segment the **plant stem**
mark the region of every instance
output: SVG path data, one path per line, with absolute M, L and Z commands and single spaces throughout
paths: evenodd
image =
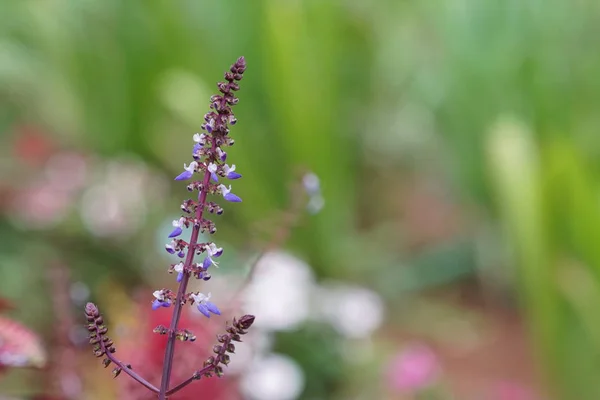
M 107 352 L 105 355 L 110 361 L 120 367 L 122 371 L 129 375 L 132 378 L 150 390 L 155 393 L 159 393 L 159 389 L 147 381 L 122 362 L 115 358 L 111 353 Z
M 210 172 L 205 171 L 202 189 L 198 201 L 196 211 L 196 219 L 199 224 L 194 224 L 183 269 L 183 278 L 179 286 L 169 329 L 167 344 L 163 365 L 163 371 L 159 396 L 159 400 L 166 400 L 166 395 L 170 381 L 176 337 L 176 333 L 183 306 L 183 298 L 185 294 L 190 277 L 189 269 L 193 262 L 200 230 L 210 179 Z M 216 149 L 215 141 L 213 138 L 212 143 L 212 152 Z
M 189 384 L 195 380 L 199 380 L 198 376 L 201 376 L 215 368 L 214 367 L 214 365 L 210 365 L 198 371 L 197 371 L 190 377 L 173 388 L 169 390 L 168 389 L 167 395 L 171 395 L 182 389 Z

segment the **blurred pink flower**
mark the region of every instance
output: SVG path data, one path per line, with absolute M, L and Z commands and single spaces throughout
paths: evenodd
M 502 382 L 497 385 L 494 391 L 495 393 L 493 399 L 496 400 L 536 400 L 536 398 L 531 390 L 525 387 L 520 384 L 513 382 L 505 381 L 507 382 Z
M 439 363 L 437 357 L 429 347 L 421 344 L 413 344 L 408 346 L 401 352 L 397 356 L 393 358 L 388 367 L 388 381 L 391 388 L 405 392 L 416 392 L 433 384 L 437 378 L 439 371 Z

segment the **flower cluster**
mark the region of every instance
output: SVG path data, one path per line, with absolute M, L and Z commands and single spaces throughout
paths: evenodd
M 254 316 L 245 315 L 228 327 L 226 335 L 217 337 L 222 346 L 215 347 L 216 356 L 208 360 L 203 369 L 196 371 L 186 380 L 172 387 L 170 382 L 173 372 L 175 340 L 195 342 L 196 337 L 190 330 L 179 327 L 183 307 L 187 302 L 193 305 L 206 317 L 222 314 L 219 309 L 211 300 L 211 293 L 187 292 L 187 287 L 190 277 L 206 281 L 210 279 L 209 268 L 218 266 L 218 259 L 224 251 L 212 241 L 200 242 L 200 235 L 206 232 L 213 234 L 217 231 L 214 222 L 204 216 L 208 214 L 222 215 L 224 209 L 213 201 L 207 201 L 208 195 L 220 195 L 228 202 L 242 202 L 241 198 L 232 192 L 231 185 L 225 185 L 222 180 L 235 180 L 241 178 L 234 165 L 227 164 L 227 153 L 223 149 L 235 143 L 229 136 L 229 126 L 235 124 L 236 120 L 230 108 L 239 101 L 234 94 L 239 88 L 238 84 L 246 68 L 245 59 L 241 56 L 225 74 L 225 81 L 218 83 L 219 94 L 211 97 L 210 112 L 204 116 L 203 133 L 198 133 L 193 136 L 194 143 L 192 153 L 193 161 L 184 165 L 184 171 L 174 179 L 178 181 L 191 180 L 187 187 L 190 192 L 199 191 L 195 198 L 185 200 L 181 205 L 183 215 L 173 222 L 173 229 L 168 236 L 171 241 L 164 246 L 167 252 L 182 260 L 169 266 L 169 273 L 176 273 L 179 286 L 177 292 L 164 288 L 153 292 L 152 310 L 173 307 L 170 326 L 159 325 L 153 330 L 155 334 L 167 336 L 160 386 L 155 386 L 136 373 L 130 364 L 123 363 L 114 356 L 115 350 L 112 340 L 107 337 L 107 329 L 96 305 L 88 303 L 85 310 L 90 341 L 95 355 L 104 358 L 104 365 L 117 365 L 113 371 L 116 376 L 123 372 L 150 391 L 158 395 L 158 400 L 166 400 L 168 396 L 181 390 L 202 376 L 223 375 L 223 366 L 229 363 L 229 354 L 235 350 L 232 341 L 240 341 L 240 337 L 253 324 Z M 181 238 L 185 229 L 191 229 L 189 241 Z M 201 257 L 201 262 L 194 262 L 195 255 Z
M 239 102 L 234 93 L 239 89 L 238 81 L 242 79 L 246 66 L 244 57 L 240 57 L 225 74 L 225 81 L 217 84 L 220 93 L 211 97 L 210 112 L 204 115 L 204 122 L 201 127 L 203 132 L 193 135 L 192 161 L 188 164 L 184 164 L 184 171 L 174 179 L 180 181 L 192 180 L 187 187 L 190 192 L 198 191 L 197 200 L 187 199 L 180 205 L 184 215 L 173 221 L 173 229 L 169 235 L 171 241 L 165 245 L 166 251 L 185 260 L 170 266 L 169 272 L 177 274 L 177 281 L 185 288 L 190 277 L 201 279 L 206 281 L 210 279 L 209 268 L 218 265 L 216 259 L 222 255 L 223 249 L 212 242 L 198 243 L 199 234 L 206 232 L 213 234 L 217 231 L 214 222 L 205 217 L 205 212 L 212 214 L 221 215 L 224 211 L 217 203 L 207 200 L 207 195 L 220 195 L 228 202 L 242 202 L 241 198 L 232 192 L 231 185 L 224 185 L 223 180 L 235 180 L 242 177 L 236 170 L 236 166 L 227 164 L 227 152 L 223 149 L 234 144 L 234 140 L 229 137 L 229 126 L 237 123 L 231 107 Z M 180 301 L 189 302 L 195 305 L 201 313 L 208 317 L 212 314 L 221 315 L 218 307 L 210 301 L 210 294 L 196 293 L 182 293 Z M 154 292 L 153 309 L 168 307 L 176 301 L 176 296 L 170 290 L 162 289 Z M 191 237 L 189 243 L 180 238 L 185 229 L 192 228 Z M 204 258 L 201 262 L 194 262 L 195 254 Z M 194 181 L 195 176 L 200 177 Z

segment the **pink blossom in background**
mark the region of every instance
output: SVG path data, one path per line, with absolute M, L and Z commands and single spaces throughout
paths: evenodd
M 405 392 L 416 392 L 433 384 L 436 380 L 439 373 L 439 363 L 437 357 L 429 347 L 421 344 L 413 344 L 408 346 L 401 352 L 397 356 L 393 358 L 388 367 L 388 381 L 391 388 Z
M 506 382 L 502 382 L 497 385 L 494 391 L 494 396 L 491 398 L 494 400 L 538 400 L 538 398 L 534 396 L 533 392 L 529 389 L 517 383 L 508 381 Z

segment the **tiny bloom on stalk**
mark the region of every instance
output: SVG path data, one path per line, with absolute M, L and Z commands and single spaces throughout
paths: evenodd
M 153 295 L 155 299 L 152 304 L 152 310 L 156 310 L 161 307 L 168 307 L 171 305 L 171 301 L 165 295 L 165 291 L 163 290 L 158 290 L 153 293 Z
M 231 186 L 230 184 L 229 188 L 222 184 L 218 186 L 225 200 L 232 202 L 242 202 L 241 198 L 231 192 Z
M 178 236 L 182 234 L 185 220 L 183 217 L 178 220 L 173 220 L 172 224 L 174 228 L 168 237 L 173 238 Z
M 166 251 L 171 254 L 175 254 L 175 249 L 177 245 L 177 241 L 176 239 L 172 239 L 170 243 L 166 244 L 165 247 Z
M 177 282 L 181 282 L 181 281 L 183 278 L 183 266 L 184 266 L 183 262 L 179 262 L 181 263 L 176 264 L 173 266 L 173 270 L 178 273 L 177 278 Z
M 223 170 L 227 178 L 231 180 L 237 179 L 241 178 L 242 175 L 236 172 L 235 171 L 235 164 L 230 167 L 226 164 L 224 165 L 223 166 Z
M 211 179 L 215 182 L 218 182 L 218 177 L 216 173 L 217 171 L 217 165 L 213 163 L 210 163 L 207 168 L 211 175 Z
M 176 177 L 175 180 L 187 180 L 191 178 L 196 169 L 198 165 L 197 161 L 192 161 L 188 167 L 185 163 L 184 166 L 184 172 L 183 172 Z
M 193 135 L 193 140 L 198 144 L 204 146 L 206 143 L 206 139 L 207 135 L 203 133 L 201 134 L 197 133 Z
M 206 244 L 205 249 L 207 256 L 203 262 L 203 268 L 206 269 L 213 265 L 217 267 L 218 267 L 218 263 L 212 259 L 214 258 L 212 257 L 219 257 L 223 254 L 223 249 L 219 247 L 219 248 L 213 243 L 211 243 L 207 245 Z
M 216 149 L 217 155 L 218 153 L 219 159 L 223 162 L 225 162 L 227 157 L 227 153 L 220 148 L 218 146 Z
M 217 315 L 222 314 L 215 304 L 209 301 L 211 294 L 205 295 L 201 293 L 196 294 L 191 294 L 191 297 L 196 304 L 199 311 L 208 318 L 210 318 L 210 313 Z

